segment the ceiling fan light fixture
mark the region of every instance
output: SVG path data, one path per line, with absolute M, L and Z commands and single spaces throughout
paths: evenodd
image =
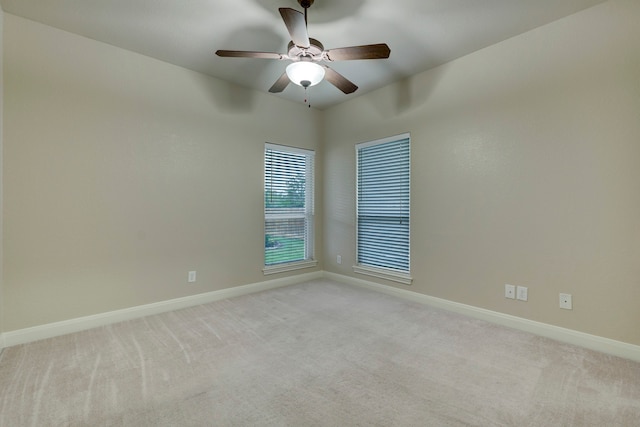
M 286 67 L 286 73 L 292 83 L 304 87 L 308 87 L 316 85 L 322 81 L 325 75 L 325 68 L 316 63 L 307 61 L 302 61 L 298 62 L 294 62 Z

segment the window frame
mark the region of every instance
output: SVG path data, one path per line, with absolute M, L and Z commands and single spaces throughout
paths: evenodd
M 282 218 L 282 214 L 269 212 L 267 207 L 266 200 L 267 176 L 267 156 L 270 151 L 305 156 L 305 202 L 304 211 L 301 215 L 291 212 L 284 214 L 291 219 L 300 218 L 304 218 L 305 225 L 304 250 L 304 260 L 287 261 L 274 264 L 266 265 L 266 246 L 263 247 L 263 274 L 267 275 L 317 266 L 318 262 L 314 259 L 315 235 L 315 151 L 313 150 L 276 144 L 268 142 L 264 144 L 264 150 L 262 159 L 263 165 L 263 189 L 262 193 L 263 201 L 263 243 L 266 239 L 267 233 L 267 221 Z
M 411 230 L 411 166 L 411 138 L 410 133 L 404 133 L 398 135 L 371 141 L 359 143 L 355 145 L 356 164 L 356 196 L 355 231 L 356 239 L 355 243 L 356 249 L 356 263 L 353 267 L 354 272 L 404 284 L 410 285 L 414 279 L 411 276 L 411 259 L 410 252 Z M 360 249 L 360 195 L 361 182 L 360 177 L 360 150 L 370 147 L 391 143 L 404 141 L 405 139 L 408 143 L 408 159 L 407 172 L 409 177 L 407 190 L 408 194 L 408 229 L 406 237 L 407 241 L 407 270 L 372 265 L 361 262 Z

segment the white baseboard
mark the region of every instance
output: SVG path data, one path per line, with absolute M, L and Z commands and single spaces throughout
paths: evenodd
M 640 362 L 640 346 L 635 345 L 543 323 L 422 294 L 334 273 L 318 271 L 200 294 L 104 313 L 7 332 L 0 334 L 0 351 L 4 348 L 115 323 L 225 299 L 296 284 L 315 279 L 324 278 L 347 284 L 358 286 L 476 318 L 575 345 Z
M 443 309 L 531 333 L 559 341 L 583 347 L 604 353 L 640 362 L 640 346 L 614 340 L 577 331 L 543 323 L 447 300 L 422 294 L 415 292 L 383 285 L 369 281 L 324 271 L 324 278 L 347 284 L 363 287 L 387 294 Z
M 235 297 L 299 283 L 324 277 L 323 273 L 319 271 L 240 286 L 144 305 L 93 315 L 7 332 L 0 334 L 0 352 L 3 348 L 81 331 L 96 327 L 189 307 L 207 303 L 223 299 Z

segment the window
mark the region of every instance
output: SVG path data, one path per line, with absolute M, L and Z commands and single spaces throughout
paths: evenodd
M 265 144 L 264 197 L 265 226 L 264 273 L 266 274 L 313 266 L 317 264 L 313 259 L 314 201 L 314 151 L 269 144 Z
M 357 172 L 357 262 L 354 271 L 408 284 L 411 284 L 410 269 L 410 137 L 408 133 L 398 136 L 356 145 Z

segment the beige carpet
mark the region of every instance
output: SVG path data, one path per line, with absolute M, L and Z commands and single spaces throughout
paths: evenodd
M 358 288 L 326 281 L 310 282 L 5 349 L 0 357 L 0 426 L 468 426 L 640 426 L 640 364 L 561 343 Z

